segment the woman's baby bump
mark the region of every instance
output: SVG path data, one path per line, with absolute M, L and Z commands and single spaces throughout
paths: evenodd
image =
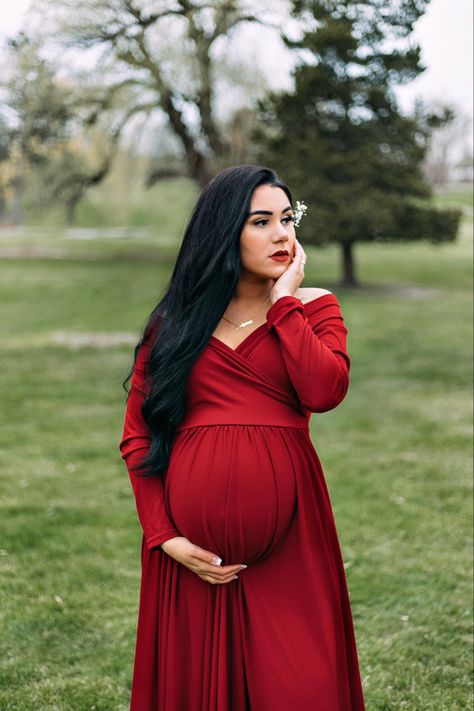
M 287 444 L 283 438 L 289 433 L 282 428 L 240 425 L 218 425 L 184 429 L 180 432 L 173 445 L 165 481 L 165 493 L 170 515 L 179 531 L 192 542 L 218 554 L 225 564 L 240 563 L 254 563 L 276 550 L 283 541 L 294 516 L 296 496 L 293 467 Z

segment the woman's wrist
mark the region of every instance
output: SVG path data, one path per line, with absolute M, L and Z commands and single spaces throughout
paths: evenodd
M 278 293 L 273 293 L 270 297 L 270 298 L 272 305 L 280 298 L 284 297 L 285 296 L 295 296 L 295 295 L 289 292 L 276 292 Z

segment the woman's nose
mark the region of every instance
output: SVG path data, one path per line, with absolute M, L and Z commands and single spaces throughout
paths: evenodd
M 286 226 L 280 222 L 278 226 L 276 231 L 279 238 L 284 238 L 289 239 L 288 234 Z

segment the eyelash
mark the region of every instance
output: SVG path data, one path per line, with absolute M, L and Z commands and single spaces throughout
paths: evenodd
M 289 224 L 290 222 L 294 222 L 294 216 L 288 216 L 289 217 L 283 219 L 287 220 L 287 223 L 285 224 Z M 268 220 L 262 219 L 257 221 L 253 224 L 257 225 L 268 222 Z

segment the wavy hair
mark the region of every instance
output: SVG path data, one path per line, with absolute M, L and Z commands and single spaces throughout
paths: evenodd
M 146 339 L 150 345 L 150 355 L 147 366 L 147 389 L 142 406 L 142 415 L 151 433 L 151 445 L 146 455 L 133 469 L 144 476 L 164 474 L 168 465 L 170 452 L 177 426 L 185 414 L 185 393 L 190 370 L 219 323 L 233 295 L 241 273 L 240 236 L 247 219 L 254 190 L 264 184 L 282 188 L 293 206 L 290 190 L 272 169 L 258 165 L 246 164 L 227 168 L 219 172 L 203 189 L 192 212 L 164 295 L 149 315 L 143 332 L 134 350 L 134 364 L 122 384 L 128 393 L 126 385 L 131 377 L 138 353 Z

